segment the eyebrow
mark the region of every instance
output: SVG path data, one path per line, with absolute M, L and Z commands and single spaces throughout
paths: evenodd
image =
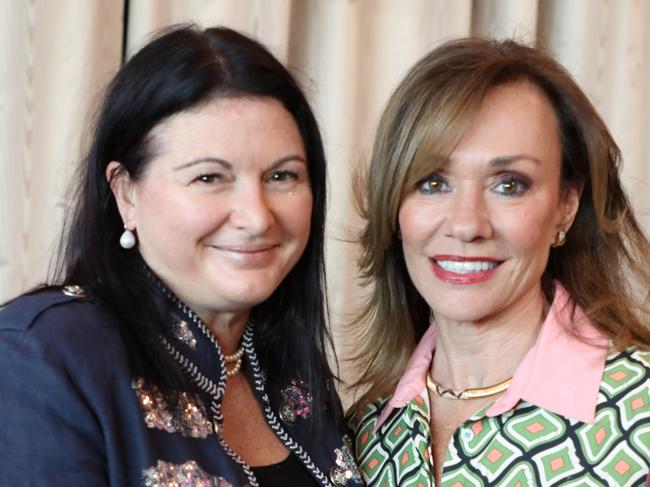
M 513 163 L 519 160 L 528 160 L 537 164 L 541 164 L 541 161 L 537 158 L 529 155 L 523 154 L 516 154 L 514 155 L 497 157 L 489 160 L 489 166 L 505 166 Z
M 174 168 L 175 171 L 181 170 L 198 164 L 205 163 L 216 163 L 222 166 L 226 169 L 231 169 L 232 165 L 226 161 L 222 159 L 211 157 L 199 157 L 201 158 L 194 159 L 188 162 L 182 164 Z
M 307 163 L 305 159 L 301 156 L 297 154 L 292 154 L 283 157 L 273 162 L 270 168 L 270 169 L 274 169 L 286 162 L 291 161 L 298 161 L 303 163 L 306 165 Z
M 223 159 L 211 157 L 200 157 L 180 165 L 174 168 L 175 171 L 181 170 L 202 163 L 216 163 L 229 170 L 232 169 L 232 164 Z M 270 169 L 276 168 L 286 162 L 293 160 L 299 161 L 306 164 L 306 160 L 301 156 L 296 154 L 292 154 L 283 157 L 273 162 Z

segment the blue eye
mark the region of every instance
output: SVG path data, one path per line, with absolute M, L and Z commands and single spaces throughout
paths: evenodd
M 495 186 L 496 192 L 506 196 L 517 196 L 523 194 L 529 187 L 529 185 L 523 178 L 515 176 L 510 175 L 497 182 Z
M 449 186 L 446 180 L 440 175 L 436 173 L 433 173 L 425 179 L 419 182 L 417 188 L 419 192 L 423 194 L 428 195 L 445 192 L 449 192 Z

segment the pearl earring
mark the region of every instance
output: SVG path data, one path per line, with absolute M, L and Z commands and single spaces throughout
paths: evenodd
M 134 248 L 136 245 L 136 239 L 135 235 L 132 230 L 128 229 L 125 224 L 124 231 L 120 237 L 119 242 L 120 246 L 124 249 L 128 250 Z

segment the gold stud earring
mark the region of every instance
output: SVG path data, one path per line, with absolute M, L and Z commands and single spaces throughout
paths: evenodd
M 554 241 L 552 245 L 552 247 L 560 247 L 564 245 L 566 241 L 566 232 L 563 230 L 558 230 Z

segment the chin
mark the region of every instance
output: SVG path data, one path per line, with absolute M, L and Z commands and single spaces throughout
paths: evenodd
M 273 290 L 263 289 L 257 289 L 255 290 L 248 290 L 229 295 L 225 297 L 227 301 L 231 302 L 234 306 L 238 306 L 242 309 L 249 309 L 262 303 L 268 299 L 272 294 Z
M 484 319 L 493 314 L 493 310 L 483 310 L 475 307 L 471 310 L 468 310 L 466 306 L 462 308 L 455 306 L 431 306 L 433 312 L 434 320 L 438 317 L 443 318 L 446 320 L 457 322 L 479 322 Z

